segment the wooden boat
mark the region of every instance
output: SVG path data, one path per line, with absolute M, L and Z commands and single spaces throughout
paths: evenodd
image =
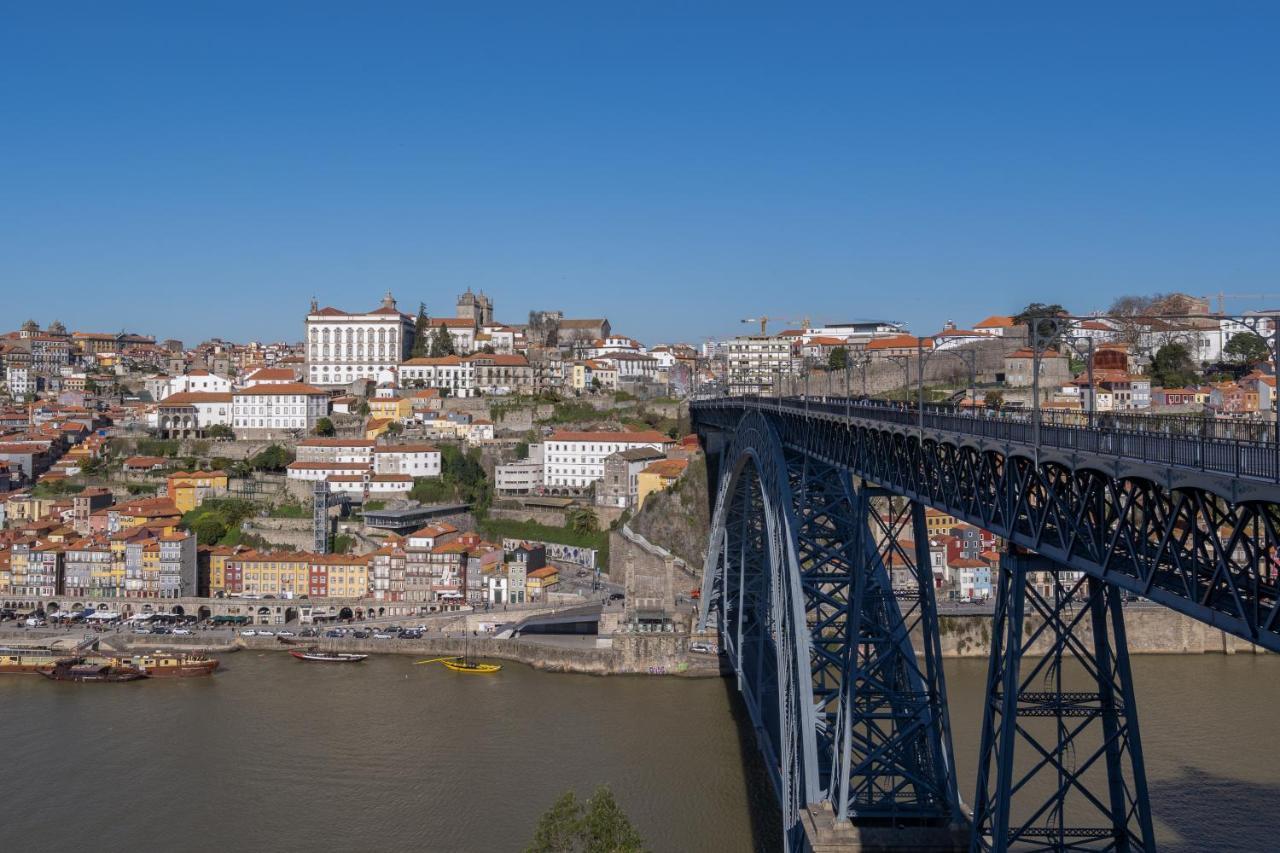
M 39 674 L 52 680 L 87 683 L 128 682 L 147 678 L 147 674 L 133 667 L 117 666 L 104 662 L 89 662 L 82 658 L 61 659 L 51 666 L 41 666 L 36 670 Z
M 315 645 L 304 650 L 292 649 L 289 654 L 299 660 L 314 662 L 343 663 L 354 663 L 363 661 L 369 656 L 365 654 L 359 654 L 321 651 Z
M 219 660 L 200 653 L 168 653 L 157 651 L 151 654 L 135 655 L 129 658 L 118 658 L 111 661 L 114 665 L 136 668 L 150 677 L 169 678 L 208 676 L 213 674 L 220 664 Z
M 23 648 L 19 647 L 11 648 L 0 648 L 0 674 L 36 674 L 40 666 L 52 666 L 59 660 L 66 656 L 66 652 L 60 653 L 50 648 Z
M 474 661 L 471 657 L 469 651 L 469 639 L 464 642 L 464 656 L 449 656 L 419 661 L 415 664 L 440 663 L 452 671 L 476 674 L 492 674 L 501 670 L 501 665 Z
M 500 671 L 502 665 L 487 663 L 471 662 L 454 658 L 452 659 L 442 659 L 440 662 L 447 668 L 456 672 L 461 672 L 481 674 L 485 674 L 494 673 Z

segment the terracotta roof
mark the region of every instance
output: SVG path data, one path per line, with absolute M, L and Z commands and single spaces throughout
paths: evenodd
M 368 470 L 369 466 L 363 463 L 354 463 L 319 461 L 295 461 L 287 464 L 287 469 L 292 470 L 359 470 L 363 471 Z
M 290 395 L 327 396 L 327 391 L 307 384 L 295 382 L 288 383 L 259 385 L 249 388 L 240 389 L 234 392 L 236 396 L 257 396 Z
M 190 405 L 200 403 L 231 403 L 233 396 L 230 392 L 188 392 L 175 393 L 160 401 L 160 405 L 168 406 L 179 405 Z
M 371 439 L 341 438 L 331 437 L 322 438 L 317 437 L 303 439 L 297 443 L 297 447 L 371 447 L 375 446 L 375 441 Z
M 993 315 L 985 319 L 975 325 L 975 329 L 994 328 L 1009 328 L 1014 326 L 1013 318 L 1009 316 L 999 315 Z
M 653 430 L 631 432 L 623 431 L 584 431 L 580 432 L 572 431 L 558 431 L 552 434 L 548 440 L 553 441 L 570 441 L 608 443 L 634 443 L 638 444 L 659 443 L 664 444 L 673 443 L 673 439 L 663 434 Z
M 916 348 L 920 339 L 910 335 L 895 335 L 895 336 L 873 339 L 866 344 L 865 349 L 870 350 Z M 932 340 L 926 338 L 922 340 L 923 349 L 930 349 L 934 346 Z
M 374 453 L 422 453 L 439 452 L 438 448 L 430 444 L 420 443 L 415 444 L 385 445 L 375 446 Z
M 687 460 L 681 459 L 665 459 L 654 463 L 646 467 L 641 473 L 657 475 L 666 479 L 675 479 L 682 475 L 686 469 L 688 464 Z

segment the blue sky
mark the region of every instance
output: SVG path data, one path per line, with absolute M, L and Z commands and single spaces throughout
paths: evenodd
M 407 305 L 447 312 L 467 285 L 494 295 L 500 320 L 523 321 L 532 307 L 611 317 L 615 328 L 649 342 L 740 332 L 740 317 L 891 318 L 931 332 L 950 317 L 962 325 L 1039 300 L 1078 310 L 1105 307 L 1117 293 L 1280 293 L 1280 3 L 1090 3 L 595 3 L 6 3 L 0 17 L 0 327 L 59 318 L 73 329 L 149 331 L 194 342 L 206 336 L 297 340 L 309 297 L 344 307 L 373 307 L 388 287 Z M 1229 302 L 1238 310 L 1279 299 Z

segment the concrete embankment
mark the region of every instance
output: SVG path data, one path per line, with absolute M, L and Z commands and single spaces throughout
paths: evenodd
M 627 634 L 609 638 L 609 647 L 563 644 L 521 639 L 495 639 L 491 637 L 453 638 L 431 638 L 423 640 L 327 638 L 316 641 L 326 650 L 357 653 L 398 654 L 427 659 L 444 656 L 459 656 L 469 652 L 473 658 L 521 662 L 540 670 L 601 675 L 640 674 L 653 675 L 717 676 L 721 673 L 715 656 L 688 654 L 686 639 L 672 634 Z M 303 647 L 286 645 L 273 638 L 244 637 L 238 640 L 246 649 L 280 651 Z

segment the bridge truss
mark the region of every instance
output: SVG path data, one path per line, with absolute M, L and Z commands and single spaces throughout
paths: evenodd
M 789 849 L 804 849 L 808 807 L 826 802 L 836 823 L 852 822 L 865 844 L 898 842 L 900 849 L 1045 850 L 1155 850 L 1121 604 L 1122 590 L 1132 591 L 1267 648 L 1280 650 L 1275 561 L 1280 491 L 1272 482 L 1242 494 L 1240 480 L 1085 453 L 1047 453 L 1023 440 L 996 442 L 958 430 L 925 430 L 852 408 L 848 402 L 719 400 L 694 404 L 695 424 L 705 443 L 716 497 L 702 600 L 703 625 L 718 627 L 780 800 Z M 1004 537 L 1009 546 L 999 568 L 976 801 L 971 815 L 958 799 L 924 507 L 932 506 Z

